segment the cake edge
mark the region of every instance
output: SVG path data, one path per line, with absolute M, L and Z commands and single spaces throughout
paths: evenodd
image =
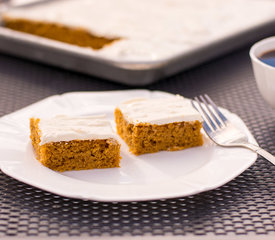
M 99 50 L 123 38 L 118 37 L 113 37 L 99 36 L 81 27 L 74 27 L 52 22 L 46 22 L 34 20 L 30 20 L 25 18 L 13 17 L 9 16 L 7 13 L 3 14 L 2 19 L 4 27 L 17 31 L 26 33 L 46 38 L 53 40 L 78 46 L 91 48 L 95 50 Z

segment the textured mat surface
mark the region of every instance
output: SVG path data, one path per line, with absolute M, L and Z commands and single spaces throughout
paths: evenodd
M 40 190 L 17 181 L 0 172 L 0 238 L 10 236 L 24 237 L 33 236 L 37 237 L 52 236 L 86 236 L 150 236 L 161 235 L 174 236 L 178 235 L 195 236 L 199 235 L 206 236 L 214 235 L 225 236 L 231 236 L 242 235 L 245 239 L 250 234 L 275 236 L 275 167 L 259 156 L 255 164 L 234 180 L 215 190 L 188 197 L 175 199 L 143 202 L 114 203 L 105 203 L 70 199 L 62 197 Z M 264 102 L 257 89 L 248 56 L 248 48 L 246 48 L 146 87 L 152 90 L 161 90 L 181 94 L 189 98 L 202 93 L 207 93 L 220 105 L 239 115 L 246 123 L 261 146 L 275 155 L 275 112 Z M 9 113 L 51 95 L 72 91 L 91 91 L 124 89 L 129 87 L 99 79 L 27 61 L 4 55 L 0 55 L 0 116 Z

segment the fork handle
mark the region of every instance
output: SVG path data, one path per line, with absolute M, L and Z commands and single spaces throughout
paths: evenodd
M 275 165 L 275 156 L 274 156 L 265 150 L 260 147 L 253 144 L 245 144 L 244 146 L 252 150 L 265 158 L 274 165 Z

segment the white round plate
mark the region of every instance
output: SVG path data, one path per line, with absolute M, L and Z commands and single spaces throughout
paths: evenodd
M 138 201 L 170 198 L 186 196 L 217 188 L 231 180 L 240 174 L 255 162 L 258 154 L 243 148 L 224 148 L 214 145 L 205 135 L 205 142 L 203 146 L 172 152 L 162 152 L 137 156 L 130 153 L 126 144 L 121 140 L 121 168 L 100 169 L 64 172 L 62 173 L 53 171 L 45 167 L 36 160 L 34 154 L 29 137 L 29 118 L 35 116 L 41 118 L 63 114 L 70 115 L 82 115 L 105 114 L 114 123 L 113 111 L 116 105 L 130 98 L 143 97 L 153 98 L 170 96 L 165 92 L 141 90 L 130 90 L 128 91 L 94 92 L 76 92 L 53 96 L 45 99 L 13 113 L 0 118 L 0 152 L 1 156 L 0 163 L 1 170 L 6 174 L 18 180 L 41 189 L 63 196 L 75 198 L 102 201 Z M 225 109 L 224 114 L 235 124 L 244 130 L 252 143 L 257 143 L 241 119 Z

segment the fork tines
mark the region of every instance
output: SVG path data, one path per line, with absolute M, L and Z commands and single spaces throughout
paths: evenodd
M 202 95 L 204 96 L 200 95 L 199 97 L 195 97 L 192 101 L 192 105 L 198 110 L 202 117 L 204 121 L 204 127 L 208 127 L 211 131 L 215 131 L 226 126 L 228 120 L 218 108 L 217 106 L 210 97 L 206 94 Z

